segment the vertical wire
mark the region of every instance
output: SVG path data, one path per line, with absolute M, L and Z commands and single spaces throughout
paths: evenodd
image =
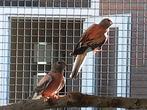
M 128 97 L 131 96 L 131 72 L 129 72 L 128 79 L 129 77 L 128 82 L 128 86 L 129 84 L 128 89 Z M 130 69 L 131 67 L 130 63 L 131 65 L 131 59 L 132 61 L 131 56 L 131 41 L 132 35 L 130 33 L 130 39 L 129 43 L 130 47 L 129 46 L 130 50 L 129 48 L 130 54 L 129 58 L 130 57 L 129 61 L 130 59 L 129 63 Z M 131 0 L 129 0 L 129 9 L 130 13 L 132 13 L 131 4 Z M 132 31 L 130 27 L 128 32 L 131 33 L 132 33 Z M 131 22 L 128 23 L 131 23 L 131 24 L 128 25 L 132 25 L 132 24 L 132 20 Z
M 26 27 L 25 26 L 26 26 L 26 18 L 25 18 L 25 14 L 24 14 L 24 17 L 22 18 L 22 20 L 19 22 L 21 24 L 21 21 L 23 22 L 24 25 L 24 29 L 23 30 L 24 32 L 23 32 L 23 37 L 25 38 L 23 39 L 23 46 L 22 46 L 23 52 L 22 53 L 23 54 L 22 57 L 23 57 L 22 65 L 23 65 L 23 68 L 22 68 L 23 70 L 22 70 L 22 99 L 24 99 L 24 93 L 26 92 L 24 91 L 24 86 L 25 86 L 24 80 L 25 80 L 25 77 L 24 75 L 26 70 L 25 70 L 25 66 L 26 64 L 25 63 L 26 63 L 25 58 L 26 56 L 25 55 L 26 53 L 25 53 L 25 49 L 26 47 L 25 46 L 26 44 L 25 43 L 28 43 L 26 42 L 26 38 L 27 36 L 26 36 L 26 31 L 25 30 L 26 30 Z M 23 20 L 23 21 L 22 20 Z
M 80 9 L 80 30 L 82 30 L 82 35 L 80 32 L 80 37 L 81 37 L 85 30 L 84 30 L 82 18 L 82 0 L 80 0 L 81 4 Z M 82 71 L 82 74 L 86 74 L 86 75 L 85 79 L 82 78 L 82 75 L 79 75 L 79 80 L 81 77 L 81 82 L 83 80 L 85 80 L 86 83 L 84 86 L 89 84 L 87 84 L 88 82 L 88 76 L 87 72 L 84 71 L 84 73 L 82 69 Z M 81 110 L 85 109 L 86 110 L 89 108 L 81 108 Z M 82 89 L 82 85 L 78 85 L 80 86 L 78 87 Z M 87 27 L 89 22 L 90 21 L 87 21 Z M 86 16 L 87 17 L 86 20 L 88 17 L 88 12 Z M 88 64 L 84 65 L 84 66 L 88 66 L 86 65 Z M 86 60 L 86 56 L 85 59 L 83 60 Z M 86 92 L 88 91 L 83 91 Z M 89 66 L 91 66 L 90 64 Z M 82 92 L 81 90 L 80 92 Z M 88 55 L 88 54 L 87 53 L 87 55 Z M 88 57 L 87 56 L 87 58 L 88 58 Z M 83 61 L 83 63 L 84 63 L 84 62 Z M 80 83 L 80 80 L 79 81 Z M 86 87 L 87 89 L 87 86 Z
M 8 41 L 9 45 L 8 43 L 9 46 L 8 47 L 9 51 L 8 49 L 9 53 L 8 55 L 9 59 L 8 62 L 9 60 L 9 70 L 8 68 L 9 72 L 8 70 L 7 84 L 7 105 L 10 101 L 10 96 L 11 90 L 10 92 L 11 82 L 10 84 L 11 74 L 10 76 L 11 72 L 11 55 L 12 47 L 11 49 L 12 40 L 11 42 L 12 33 L 11 35 L 12 31 L 12 28 L 15 28 L 13 27 L 12 26 L 12 18 L 10 18 L 9 29 L 8 27 L 9 32 L 8 30 L 9 35 L 8 33 L 10 39 Z M 12 12 L 10 9 L 10 17 Z
M 129 40 L 128 34 L 124 37 L 128 37 L 126 38 L 127 42 L 126 43 L 128 44 L 125 44 L 127 48 L 126 53 L 127 51 L 126 64 L 126 68 L 125 79 L 126 81 L 125 90 L 126 88 L 125 93 L 125 97 L 129 96 L 128 95 L 128 91 L 127 93 L 128 89 L 128 79 L 129 81 L 128 76 L 129 74 L 128 69 L 128 65 L 129 67 L 128 62 L 129 62 L 128 55 L 129 51 L 128 48 L 129 44 L 128 40 Z M 124 0 L 123 1 L 123 12 L 125 15 L 125 6 L 124 8 L 125 3 Z M 129 27 L 128 29 L 129 26 L 127 26 L 127 30 L 123 30 L 125 31 L 129 31 Z M 129 23 L 127 21 L 128 24 L 126 25 L 129 25 Z
M 92 58 L 93 64 L 92 62 L 93 71 L 92 75 L 93 73 L 92 77 L 91 81 L 92 79 L 92 95 L 97 95 L 97 79 L 96 75 L 97 77 L 96 72 L 96 60 L 95 62 L 96 58 L 96 53 L 93 52 Z M 96 13 L 95 12 L 94 10 L 95 15 L 94 13 L 95 17 L 97 17 Z M 97 10 L 96 7 L 95 10 Z M 94 20 L 95 22 L 95 19 Z M 93 108 L 94 110 L 94 107 Z
M 80 31 L 82 29 L 82 33 L 85 32 L 83 31 L 83 21 L 82 21 L 82 0 L 80 2 L 81 2 L 81 6 L 80 6 Z M 81 78 L 82 78 L 82 75 L 77 76 L 79 77 L 79 83 Z M 80 33 L 80 38 L 81 38 L 82 34 Z M 80 88 L 82 88 L 80 84 L 78 86 L 80 86 Z M 82 72 L 82 74 L 86 74 Z M 75 12 L 74 12 L 74 15 L 75 15 Z M 75 8 L 77 7 L 75 6 Z M 82 28 L 81 28 L 82 27 Z M 80 90 L 80 89 L 79 89 Z M 80 92 L 81 92 L 81 91 Z
M 23 50 L 22 55 L 23 53 L 23 59 L 22 64 L 23 62 L 22 66 L 23 65 L 22 80 L 22 99 L 24 99 L 24 96 L 26 92 L 25 90 L 25 86 L 28 84 L 25 84 L 25 78 L 26 78 L 24 74 L 25 74 L 25 71 L 27 74 L 27 70 L 25 70 L 26 66 L 25 68 L 26 64 L 25 65 L 26 61 L 25 61 L 27 57 L 26 57 L 25 53 L 26 54 L 25 50 L 26 52 L 26 46 L 25 48 L 26 44 L 27 43 L 28 43 L 26 39 L 27 35 L 26 37 L 26 26 L 25 28 L 26 24 L 26 15 L 25 17 L 26 13 L 24 11 L 24 17 L 22 18 L 23 20 L 24 29 L 23 32 L 24 30 L 23 38 L 24 36 L 23 43 Z M 23 7 L 26 8 L 26 6 Z M 18 5 L 18 7 L 19 7 L 19 6 Z
M 62 45 L 61 38 L 62 40 L 61 36 L 61 32 L 60 34 L 61 28 L 61 21 L 62 23 L 60 14 L 59 15 L 59 22 L 58 33 L 57 37 L 59 37 L 58 42 L 58 59 L 59 61 L 62 57 L 61 54 L 62 52 L 61 47 L 62 49 Z M 60 4 L 59 7 L 59 14 L 60 12 L 61 14 L 61 1 L 59 0 Z
M 74 81 L 73 80 L 71 80 L 71 89 L 72 91 L 74 90 Z M 74 37 L 72 36 L 72 44 L 73 44 L 73 46 L 72 46 L 72 50 L 74 50 L 74 45 L 76 44 L 74 43 Z M 75 12 L 75 0 L 72 1 L 74 2 L 73 16 Z M 70 29 L 68 29 L 68 20 L 66 20 L 67 28 L 66 30 L 70 31 Z M 73 64 L 74 60 L 75 59 L 74 56 L 72 56 L 72 64 Z M 68 15 L 66 15 L 66 18 Z M 67 6 L 68 7 L 69 4 Z M 68 3 L 68 2 L 67 2 Z M 67 13 L 66 13 L 67 14 Z M 70 36 L 71 37 L 71 36 Z
M 127 37 L 128 37 L 127 40 L 127 57 L 126 64 L 127 62 L 126 73 L 126 97 L 130 96 L 129 95 L 129 91 L 128 93 L 129 89 L 129 85 L 130 77 L 129 79 L 130 74 L 129 69 L 130 68 L 129 65 L 130 67 L 129 62 L 130 58 L 129 60 L 129 54 L 130 50 L 129 49 L 130 42 L 129 39 L 130 41 L 129 36 L 130 38 L 129 33 L 130 29 L 129 31 L 129 26 L 126 28 L 128 29 L 127 32 L 128 30 L 126 38 Z M 128 25 L 131 25 L 129 23 L 128 21 Z
M 102 2 L 105 2 L 101 0 L 101 16 L 103 16 L 103 15 L 104 5 L 103 7 L 104 3 Z M 108 3 L 107 1 L 106 3 Z
M 115 39 L 114 42 L 115 42 L 114 47 L 115 47 L 114 53 L 115 52 L 115 62 L 114 65 L 115 65 L 115 69 L 114 69 L 114 80 L 115 80 L 115 85 L 114 85 L 114 89 L 116 89 L 116 92 L 113 94 L 113 96 L 117 96 L 117 80 L 118 80 L 118 76 L 117 75 L 119 74 L 117 73 L 117 58 L 119 57 L 117 56 L 118 47 L 117 46 L 118 46 L 118 39 L 117 36 L 118 36 L 117 32 L 118 32 L 118 30 L 117 31 L 115 31 L 115 36 L 114 37 L 115 37 Z M 114 24 L 115 25 L 115 24 Z M 115 27 L 116 27 L 116 26 Z
M 103 61 L 102 58 L 103 60 L 102 53 L 101 51 L 100 53 L 100 60 L 99 58 L 100 63 L 97 63 L 100 65 L 100 69 L 99 82 L 99 94 L 101 97 L 102 93 L 102 89 L 103 85 L 102 84 L 103 80 L 103 76 L 102 75 L 103 71 L 101 70 L 103 69 L 102 65 L 103 67 L 102 62 Z M 103 15 L 103 9 L 105 8 L 103 6 L 104 4 L 102 0 L 101 2 L 102 7 L 101 12 L 102 17 Z M 107 1 L 106 3 L 108 3 Z
M 138 0 L 135 2 L 136 6 L 136 19 L 137 23 L 135 24 L 137 25 L 136 28 L 136 45 L 137 43 L 135 51 L 136 55 L 135 61 L 136 59 L 136 65 L 135 65 L 137 69 L 138 65 L 138 61 L 139 55 L 138 56 L 139 52 L 138 54 L 139 50 L 138 52 L 139 47 L 138 43 L 139 45 L 139 37 L 138 39 L 139 35 L 138 32 L 139 34 L 138 29 L 139 29 L 138 24 L 138 16 L 139 18 L 138 14 L 139 16 L 138 12 L 137 7 L 138 9 L 138 2 L 139 4 Z
M 75 41 L 74 38 L 76 37 L 74 32 L 75 30 L 75 24 L 76 22 L 75 17 L 73 17 L 73 21 L 72 24 L 73 22 L 72 29 L 73 29 L 72 32 L 73 31 L 71 36 L 69 37 L 72 37 L 73 40 L 73 47 L 75 42 L 74 41 Z M 75 12 L 76 5 L 75 0 L 73 1 L 74 3 L 73 16 L 74 16 Z M 74 82 L 72 79 L 72 85 L 71 85 L 74 91 L 74 85 L 75 87 Z M 79 83 L 78 86 L 80 89 Z M 80 81 L 80 77 L 78 80 Z M 69 19 L 68 21 L 70 21 Z M 70 31 L 72 30 L 68 30 Z M 73 60 L 73 62 L 74 62 L 74 61 Z
M 51 43 L 52 47 L 51 52 L 51 65 L 53 62 L 54 56 L 53 58 L 54 54 L 54 41 L 53 43 L 54 39 L 54 36 L 53 38 L 54 34 L 54 10 L 53 12 L 54 6 L 54 0 L 53 1 L 52 14 L 52 20 L 51 18 L 52 24 L 52 29 L 51 27 L 52 32 L 51 39 L 52 37 Z
M 147 37 L 146 31 L 147 33 L 146 28 L 146 22 L 147 24 L 146 19 L 147 21 L 146 14 L 147 9 L 146 5 L 147 7 L 147 2 L 145 0 L 144 5 L 144 54 L 143 58 L 144 60 L 143 65 L 144 63 L 144 68 L 146 68 L 147 62 L 147 57 L 146 59 L 147 53 L 147 38 L 146 35 Z M 145 74 L 146 74 L 145 70 L 144 73 Z M 147 87 L 146 86 L 146 88 L 147 88 Z M 147 94 L 146 93 L 146 95 L 147 95 Z
M 119 77 L 118 66 L 118 59 L 119 61 L 118 56 L 119 48 L 118 50 L 119 46 L 118 48 L 119 44 L 118 46 L 119 40 L 119 38 L 117 38 L 117 43 L 116 56 L 117 54 L 116 59 L 116 95 L 117 97 L 119 93 L 118 92 L 119 85 L 118 82 L 119 78 L 118 80 Z M 117 6 L 120 6 L 116 4 L 118 4 L 117 1 L 118 0 L 115 0 L 116 9 L 120 8 Z M 116 25 L 120 23 L 121 22 L 116 22 Z M 120 31 L 122 31 L 118 29 L 118 34 L 119 32 Z M 118 13 L 118 11 L 115 12 Z M 116 18 L 115 19 L 116 21 Z
M 122 79 L 124 72 L 122 72 L 122 70 L 121 70 L 121 72 L 118 73 L 122 75 L 120 75 L 120 79 L 117 80 L 121 80 L 120 82 L 122 83 L 120 85 L 121 87 L 120 88 L 121 88 L 121 93 L 119 93 L 120 94 L 120 96 L 123 96 L 123 87 L 122 88 L 123 81 Z M 120 59 L 121 59 L 121 65 L 120 66 L 123 66 L 122 57 L 123 57 L 122 55 L 124 54 L 121 54 L 121 58 Z M 122 39 L 123 36 L 123 32 L 124 30 L 119 30 L 122 31 L 122 34 L 120 35 L 120 39 Z M 123 45 L 122 42 L 120 42 L 121 44 L 120 45 L 121 45 L 121 48 L 123 50 Z M 123 15 L 124 13 L 123 13 L 123 8 L 121 10 L 122 11 L 122 14 L 121 17 L 123 17 Z M 123 25 L 123 21 L 119 23 Z M 121 3 L 123 5 L 123 0 L 122 1 Z M 122 26 L 123 29 L 123 26 Z M 122 68 L 121 69 L 122 69 Z
M 143 56 L 142 61 L 143 59 L 143 64 L 145 67 L 145 62 L 146 58 L 145 60 L 146 50 L 146 40 L 145 35 L 146 37 L 146 33 L 145 29 L 146 31 L 145 26 L 145 19 L 146 15 L 145 14 L 145 10 L 147 10 L 146 3 L 142 2 L 144 3 L 143 8 Z
M 136 56 L 135 59 L 136 61 L 135 64 L 136 62 L 135 67 L 138 68 L 139 64 L 138 60 L 139 56 L 138 53 L 139 55 L 139 30 L 138 32 L 139 26 L 138 27 L 139 21 L 138 23 L 139 19 L 139 15 L 138 17 L 139 14 L 137 9 L 138 7 L 138 0 L 135 2 L 136 6 L 135 8 L 136 12 L 136 18 L 135 16 L 136 20 L 136 31 L 135 29 L 136 33 L 136 39 L 135 37 L 136 43 L 135 48 L 136 46 L 135 52 Z M 140 95 L 140 93 L 136 94 L 134 95 Z
M 2 61 L 5 61 L 2 59 L 1 58 L 4 58 L 4 49 L 3 51 L 4 47 L 3 45 L 5 45 L 2 43 L 6 42 L 4 40 L 4 38 L 1 39 L 3 40 L 0 41 L 2 48 L 1 47 L 2 51 L 2 53 L 0 53 L 0 55 L 1 59 L 0 57 L 1 62 L 0 60 L 1 65 L 0 63 L 0 69 L 3 73 L 3 70 L 5 73 L 5 70 L 3 69 L 3 65 L 2 67 L 1 64 L 6 63 Z M 4 82 L 3 80 L 0 80 L 1 81 L 0 84 L 0 94 L 3 95 L 4 95 L 5 90 L 4 92 L 4 85 L 5 87 Z M 0 99 L 1 100 L 3 101 L 1 101 L 0 102 L 2 102 L 2 104 L 6 102 L 4 100 L 5 100 L 3 96 L 2 99 Z M 4 79 L 5 78 L 1 73 L 0 75 L 0 79 Z M 2 18 L 3 22 L 2 20 L 3 23 L 5 21 L 5 17 Z M 4 27 L 6 26 L 2 26 L 2 30 L 4 30 Z M 2 38 L 3 36 L 4 37 L 6 36 L 2 34 Z M 4 11 L 3 9 L 3 13 L 4 15 Z M 1 51 L 1 50 L 0 50 L 0 51 Z M 0 105 L 1 105 L 1 104 L 0 104 Z
M 83 27 L 82 16 L 81 17 L 82 9 L 82 0 L 80 0 L 80 5 L 81 3 L 80 8 L 80 30 L 82 30 L 82 34 L 84 32 L 83 28 L 81 27 Z M 80 78 L 82 78 L 82 75 L 79 74 L 78 78 L 79 76 L 79 81 L 80 83 Z M 80 39 L 82 35 L 80 32 Z M 80 86 L 82 89 L 81 85 L 78 85 L 80 89 Z M 82 74 L 86 74 L 84 73 L 82 72 Z M 75 7 L 73 8 L 76 8 L 76 4 Z M 74 13 L 75 15 L 75 12 Z M 81 91 L 80 90 L 80 92 L 81 92 Z
M 98 95 L 98 85 L 99 87 L 98 83 L 99 79 L 98 78 L 98 72 L 97 74 L 98 69 L 95 68 L 97 68 L 99 68 L 95 66 L 98 66 L 97 62 L 95 61 L 98 60 L 98 58 L 95 58 L 98 56 L 96 54 L 98 53 L 96 53 L 94 56 L 94 62 L 95 60 L 93 67 L 94 65 L 95 67 L 94 73 L 95 71 L 95 87 L 94 85 L 95 89 L 94 91 L 96 92 L 93 94 Z M 89 5 L 90 0 L 88 0 L 88 5 Z M 90 10 L 90 6 L 88 6 L 88 9 Z M 100 8 L 100 6 L 99 7 L 99 11 L 101 11 Z M 100 1 L 96 1 L 99 3 L 100 4 Z
M 34 56 L 32 51 L 35 51 L 34 49 L 35 49 L 35 48 L 33 48 L 34 46 L 33 45 L 34 43 L 33 43 L 33 21 L 36 19 L 33 19 L 33 14 L 32 13 L 33 13 L 32 9 L 31 9 L 31 20 L 30 21 L 31 21 L 31 27 L 30 28 L 31 28 L 31 39 L 30 39 L 30 60 L 29 63 L 30 63 L 30 71 L 29 71 L 29 97 L 31 97 L 32 96 L 32 88 L 34 88 L 35 85 L 34 85 L 34 83 L 33 83 L 33 87 L 32 87 L 32 72 L 33 72 L 33 82 L 36 82 L 37 83 L 37 81 L 34 81 L 34 80 L 37 80 L 37 79 L 34 79 L 34 70 L 32 69 L 32 63 L 34 67 L 34 61 L 31 60 L 34 60 Z M 33 0 L 32 0 L 32 7 L 31 8 L 33 8 Z M 37 53 L 35 57 L 37 57 Z M 36 51 L 37 51 L 37 48 L 36 48 Z M 36 45 L 37 46 L 37 45 Z M 37 58 L 36 58 L 37 59 Z M 37 61 L 37 60 L 36 61 Z M 33 71 L 32 70 L 33 70 Z M 37 75 L 36 76 L 37 76 Z M 37 78 L 37 77 L 36 77 Z
M 91 54 L 94 54 L 90 57 L 89 58 L 92 59 L 93 62 L 92 65 L 87 65 L 89 66 L 93 66 L 92 70 L 93 68 L 92 73 L 93 71 L 92 75 L 92 78 L 90 79 L 88 79 L 88 77 L 86 82 L 88 82 L 88 80 L 92 80 L 92 84 L 91 87 L 92 89 L 91 94 L 95 95 L 94 91 L 95 93 L 96 91 L 95 92 L 96 88 L 95 90 L 96 86 L 95 88 L 96 84 L 95 86 L 96 82 L 96 81 L 94 77 L 96 76 L 95 73 L 96 75 L 95 68 L 95 53 L 94 52 Z M 96 8 L 94 4 L 94 7 L 92 9 L 94 12 L 94 22 L 96 22 L 96 11 L 95 13 Z M 87 15 L 87 20 L 89 16 L 88 13 L 89 15 L 89 9 L 90 11 L 89 6 L 87 10 L 88 10 L 86 17 Z M 95 3 L 98 1 L 93 1 Z M 91 57 L 92 57 L 93 58 L 91 58 Z M 92 87 L 92 85 L 93 85 L 93 86 Z
M 110 78 L 109 80 L 110 71 L 109 66 L 110 68 L 110 61 L 108 60 L 112 59 L 110 57 L 110 52 L 111 52 L 110 48 L 109 48 L 111 44 L 110 43 L 110 35 L 107 42 L 108 42 L 107 45 L 108 43 L 107 47 L 107 51 L 108 49 L 107 54 L 108 54 L 107 57 L 107 69 L 106 73 L 107 71 L 106 75 L 107 73 L 106 78 L 106 95 L 109 96 L 109 82 Z M 111 11 L 110 8 L 110 0 L 109 0 L 108 7 L 109 12 L 108 17 Z
M 45 57 L 44 60 L 46 63 L 44 66 L 44 74 L 47 70 L 46 71 L 47 67 L 46 69 L 47 66 L 49 61 L 46 60 L 48 60 L 47 51 L 49 52 L 51 51 L 46 49 L 49 49 L 46 47 L 50 45 L 47 41 L 47 21 L 48 23 L 47 18 L 47 12 L 46 14 L 47 8 L 47 0 L 43 1 L 45 2 L 45 15 L 44 26 L 45 24 L 44 31 L 45 32 L 44 35 L 45 48 L 44 57 Z
M 23 29 L 24 33 L 23 31 L 23 37 L 22 35 L 23 39 L 23 43 L 22 50 L 23 48 L 22 53 L 22 58 L 23 56 L 22 60 L 23 58 L 22 65 L 23 65 L 22 70 L 23 68 L 22 73 L 22 83 L 21 81 L 22 85 L 21 84 L 22 88 L 22 92 L 21 96 L 22 94 L 21 98 L 24 99 L 24 94 L 28 91 L 25 90 L 25 86 L 27 86 L 27 84 L 25 84 L 25 78 L 26 78 L 24 74 L 25 74 L 25 71 L 27 74 L 27 70 L 25 70 L 26 68 L 26 60 L 27 56 L 24 54 L 26 54 L 25 50 L 26 52 L 26 43 L 28 43 L 26 39 L 27 35 L 26 34 L 26 16 L 24 15 L 26 15 L 25 11 L 24 12 L 24 14 L 22 18 L 23 25 L 24 25 Z M 26 7 L 26 0 L 23 2 L 25 2 L 24 4 L 24 11 L 25 9 Z M 19 23 L 21 23 L 20 21 Z M 19 9 L 19 6 L 18 7 Z
M 58 25 L 57 29 L 54 30 L 57 31 L 58 29 L 58 33 L 56 37 L 58 37 L 58 45 L 57 43 L 58 47 L 58 52 L 57 59 L 60 60 L 62 59 L 62 55 L 61 57 L 62 52 L 61 47 L 62 49 L 62 45 L 61 38 L 62 40 L 61 36 L 61 32 L 60 34 L 61 28 L 61 18 L 60 14 L 59 15 L 59 19 L 57 19 L 58 22 L 56 23 L 60 23 L 56 25 Z M 60 13 L 61 9 L 61 1 L 59 0 L 59 13 Z M 56 109 L 58 110 L 58 108 Z M 59 93 L 58 92 L 58 94 L 59 94 Z
M 118 28 L 116 32 L 115 30 L 115 46 L 114 44 L 115 48 L 115 52 L 114 50 L 115 54 L 115 74 L 114 72 L 115 76 L 114 79 L 115 77 L 114 81 L 115 79 L 115 86 L 114 86 L 116 90 L 116 93 L 112 96 L 117 96 L 117 90 L 118 86 L 117 82 L 118 78 L 117 65 L 118 67 L 117 63 L 118 64 L 117 60 L 118 56 L 117 57 L 118 47 L 118 37 L 117 39 L 118 33 L 117 34 L 118 30 Z M 118 0 L 115 0 L 115 5 L 116 13 L 118 13 L 117 10 L 118 9 L 117 2 L 116 1 Z M 114 25 L 116 28 L 116 23 Z M 116 18 L 115 16 L 115 20 L 116 22 Z
M 126 43 L 127 48 L 126 53 L 127 51 L 126 65 L 127 63 L 126 72 L 126 89 L 125 93 L 126 91 L 125 95 L 126 93 L 125 97 L 128 97 L 129 95 L 129 91 L 128 93 L 129 89 L 129 79 L 130 81 L 129 74 L 130 74 L 129 70 L 130 66 L 129 68 L 130 64 L 129 66 L 129 59 L 130 61 L 129 56 L 129 51 L 130 53 L 129 47 L 130 43 L 129 42 L 130 38 L 129 40 L 130 35 L 129 37 L 129 33 L 130 29 L 129 31 L 129 26 L 127 26 L 127 30 L 124 31 L 127 31 L 127 37 L 126 35 L 127 39 L 126 37 L 127 41 L 127 45 Z M 128 21 L 127 24 L 128 25 L 130 25 Z M 129 18 L 128 17 L 128 19 L 129 19 Z
M 37 68 L 37 72 L 36 70 L 37 78 L 37 83 L 38 81 L 39 77 L 38 79 L 39 68 L 39 64 L 38 64 L 40 57 L 39 55 L 40 51 L 40 45 L 39 44 L 40 40 L 39 42 L 40 38 L 40 34 L 39 36 L 40 32 L 39 34 L 40 30 L 40 26 L 39 28 L 40 24 L 39 11 L 40 4 L 40 0 L 38 2 L 38 8 L 37 6 L 38 10 L 38 14 L 36 22 L 37 20 L 37 28 L 38 28 L 37 32 L 38 30 L 37 35 L 37 64 L 36 62 Z
M 2 94 L 3 91 L 3 88 L 2 87 L 3 87 L 2 80 L 1 80 L 2 79 L 2 74 L 0 73 L 0 90 L 1 91 L 0 94 Z M 4 21 L 4 17 L 2 17 L 2 20 L 0 20 L 0 22 L 3 22 Z M 4 103 L 3 99 L 0 99 L 0 102 Z M 3 9 L 2 15 L 4 15 L 4 8 Z M 2 41 L 0 41 L 1 45 L 3 41 L 3 38 L 2 38 Z M 0 66 L 0 69 L 2 71 L 2 67 Z M 3 37 L 3 35 L 0 35 L 0 37 Z M 4 27 L 1 27 L 0 29 Z M 0 63 L 3 63 L 0 61 Z M 0 56 L 1 57 L 1 55 Z M 0 64 L 0 65 L 2 65 Z M 4 1 L 3 1 L 4 2 Z M 1 105 L 1 104 L 0 105 Z
M 121 72 L 121 96 L 126 96 L 126 94 L 125 93 L 123 93 L 123 90 L 125 87 L 123 85 L 124 80 L 126 80 L 126 75 L 125 75 L 125 79 L 123 77 L 124 74 L 127 74 L 125 72 Z M 122 0 L 122 12 L 123 14 L 122 14 L 122 17 L 124 17 L 124 15 L 125 13 L 124 13 L 124 0 Z M 122 39 L 124 37 L 124 31 L 126 31 L 126 30 L 122 30 L 122 36 L 121 36 Z M 123 65 L 123 56 L 122 56 L 121 66 L 125 66 Z M 123 50 L 123 45 L 127 45 L 121 42 L 122 43 L 122 50 Z M 123 24 L 122 27 L 123 28 L 124 22 L 122 21 L 122 24 Z M 126 37 L 126 36 L 125 36 Z M 125 86 L 126 86 L 126 85 Z
M 16 35 L 16 71 L 15 72 L 16 72 L 15 74 L 15 92 L 14 92 L 15 96 L 14 96 L 14 101 L 16 103 L 16 100 L 17 100 L 17 72 L 18 72 L 18 30 L 19 28 L 18 28 L 18 22 L 20 22 L 18 21 L 19 18 L 18 17 L 16 18 L 16 23 L 17 23 L 16 30 L 17 30 L 17 35 Z M 18 9 L 17 9 L 17 12 L 18 12 Z M 17 16 L 18 16 L 18 15 Z
M 65 30 L 62 31 L 65 31 L 65 50 L 66 48 L 65 55 L 65 61 L 68 65 L 68 46 L 67 48 L 68 43 L 67 36 L 68 38 L 67 32 L 67 28 L 66 19 L 68 18 L 65 18 L 65 22 L 63 24 L 65 23 Z M 67 74 L 66 73 L 68 73 L 67 69 L 68 70 L 66 67 L 65 74 L 65 82 L 66 82 L 64 88 L 64 92 L 66 95 L 67 91 Z M 66 12 L 67 14 L 67 10 L 66 8 Z M 65 16 L 67 17 L 66 14 Z M 63 27 L 63 29 L 64 29 L 64 28 Z
M 131 80 L 130 76 L 131 77 L 130 73 L 131 74 L 130 70 L 132 69 L 130 69 L 131 67 L 130 63 L 131 65 L 131 57 L 130 59 L 131 53 L 131 33 L 130 35 L 131 31 L 130 24 L 131 26 L 130 22 L 131 24 L 130 18 L 128 18 L 129 20 L 128 25 L 128 29 L 127 27 L 128 31 L 127 35 L 129 36 L 127 40 L 127 45 L 128 43 L 127 50 L 129 50 L 127 56 L 128 56 L 128 60 L 130 60 L 126 63 L 128 64 L 127 71 L 128 71 L 127 78 L 127 97 L 130 97 L 131 96 L 130 91 L 131 85 L 130 87 Z M 130 0 L 129 1 L 129 9 L 131 12 L 130 8 L 131 10 L 130 5 Z M 129 67 L 129 68 L 128 69 L 128 67 Z
M 31 28 L 30 26 L 31 31 L 31 35 L 30 38 L 31 36 L 30 43 L 30 59 L 29 64 L 30 62 L 30 66 L 29 69 L 30 67 L 29 74 L 29 98 L 31 96 L 32 86 L 32 82 L 31 84 L 32 80 L 32 61 L 33 57 L 32 59 L 33 55 L 32 57 L 33 53 L 32 55 L 33 46 L 32 48 L 33 43 L 33 39 L 32 41 L 33 35 L 32 31 L 33 29 L 33 21 L 32 14 L 30 20 L 31 18 L 30 23 L 31 21 Z M 31 12 L 32 13 L 32 9 Z M 33 65 L 34 65 L 34 64 L 33 63 Z M 33 72 L 34 72 L 34 71 L 33 70 Z M 34 79 L 33 78 L 33 80 L 34 80 Z M 34 86 L 34 85 L 33 84 L 33 86 Z
M 66 25 L 64 32 L 65 30 L 65 50 L 66 48 L 65 54 L 65 58 L 66 60 L 64 61 L 67 61 L 66 63 L 68 63 L 68 60 L 69 56 L 68 58 L 68 48 L 67 46 L 68 44 L 67 36 L 68 37 L 67 33 L 68 35 L 67 30 L 68 29 L 66 21 L 67 21 L 67 8 L 66 10 L 66 14 L 65 17 L 66 15 L 65 22 L 65 27 Z M 67 68 L 65 71 L 65 77 L 66 79 L 65 78 L 66 83 L 64 89 L 64 93 L 67 94 L 67 74 L 66 73 L 68 73 L 67 69 L 68 70 Z M 68 3 L 68 2 L 67 1 L 67 3 Z M 68 65 L 68 67 L 69 67 L 69 66 Z

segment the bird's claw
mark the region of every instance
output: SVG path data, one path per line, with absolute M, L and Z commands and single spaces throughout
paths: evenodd
M 59 96 L 57 95 L 53 95 L 53 97 L 51 98 L 55 99 L 59 99 Z
M 44 102 L 47 102 L 48 100 L 48 98 L 44 98 Z
M 46 102 L 50 99 L 47 97 L 43 97 L 39 98 L 41 99 L 45 102 Z
M 101 52 L 103 50 L 101 49 L 95 48 L 94 50 L 94 54 L 97 52 Z
M 45 102 L 49 100 L 53 100 L 54 101 L 59 99 L 59 96 L 58 95 L 54 95 L 50 97 L 42 97 L 43 101 Z
M 55 95 L 54 95 L 48 99 L 47 102 L 51 104 L 55 104 L 59 98 L 59 96 Z

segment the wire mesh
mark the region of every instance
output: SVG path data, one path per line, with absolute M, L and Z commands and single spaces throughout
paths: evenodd
M 147 13 L 147 0 L 0 0 L 0 105 L 4 105 L 26 99 L 32 95 L 32 92 L 38 80 L 50 70 L 52 63 L 58 60 L 65 60 L 68 65 L 65 71 L 66 83 L 65 87 L 60 92 L 60 94 L 65 94 L 72 91 L 77 91 L 85 93 L 103 96 L 141 97 L 147 97 L 146 73 L 147 61 L 147 46 L 146 44 L 147 40 L 146 35 L 147 31 L 147 21 L 146 17 Z M 74 49 L 76 44 L 79 40 L 81 35 L 91 24 L 100 22 L 104 18 L 109 18 L 113 21 L 113 25 L 109 28 L 109 38 L 106 44 L 103 46 L 102 51 L 95 54 L 93 52 L 89 52 L 87 56 L 84 64 L 77 79 L 72 81 L 69 77 L 75 57 L 70 56 L 70 52 Z M 83 110 L 100 109 L 102 108 L 77 108 Z M 78 109 L 76 108 L 64 108 L 67 109 Z

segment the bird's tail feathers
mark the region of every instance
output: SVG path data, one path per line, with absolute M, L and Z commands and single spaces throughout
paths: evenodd
M 88 47 L 86 46 L 82 47 L 78 47 L 77 49 L 76 47 L 74 51 L 69 54 L 73 56 L 75 55 L 79 55 L 82 54 L 86 51 Z
M 77 77 L 82 66 L 84 62 L 85 57 L 87 53 L 87 52 L 82 53 L 84 54 L 77 55 L 75 61 L 73 65 L 71 75 L 70 73 L 70 78 L 75 79 L 77 78 L 75 77 Z

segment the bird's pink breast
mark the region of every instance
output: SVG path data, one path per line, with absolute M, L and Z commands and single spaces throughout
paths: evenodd
M 50 97 L 56 94 L 56 92 L 61 83 L 61 82 L 63 79 L 64 78 L 62 74 L 60 73 L 53 73 L 55 74 L 51 74 L 52 78 L 52 80 L 50 84 L 49 85 L 46 90 L 43 91 L 42 96 L 45 97 Z

